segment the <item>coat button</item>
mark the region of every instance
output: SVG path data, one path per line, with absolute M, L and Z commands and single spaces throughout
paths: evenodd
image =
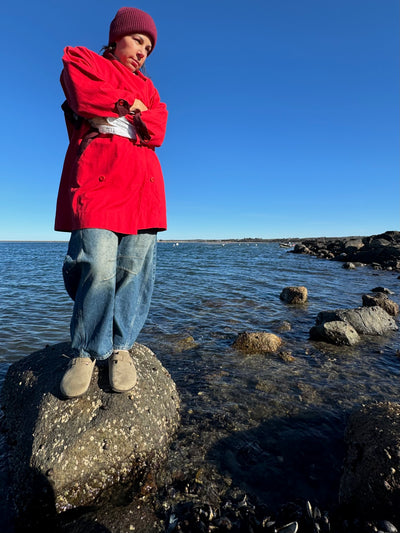
M 99 181 L 102 182 L 105 180 L 105 175 L 104 177 L 103 175 L 99 177 Z
M 154 177 L 150 177 L 150 182 L 154 182 L 155 180 L 155 178 Z

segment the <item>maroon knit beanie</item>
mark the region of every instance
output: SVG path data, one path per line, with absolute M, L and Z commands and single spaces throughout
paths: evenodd
M 152 43 L 152 50 L 154 49 L 157 38 L 157 30 L 154 21 L 150 15 L 143 11 L 137 8 L 125 7 L 121 7 L 118 11 L 110 25 L 109 38 L 109 44 L 116 42 L 117 39 L 132 33 L 139 33 L 147 35 L 150 39 Z

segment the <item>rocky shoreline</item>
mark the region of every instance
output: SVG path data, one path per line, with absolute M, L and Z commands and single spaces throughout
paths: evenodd
M 383 269 L 396 271 L 400 272 L 400 231 L 388 231 L 384 233 L 367 237 L 354 237 L 324 238 L 306 239 L 294 245 L 293 253 L 312 255 L 321 258 L 339 261 L 343 262 L 345 268 L 353 269 L 359 266 L 369 265 L 376 269 Z
M 207 239 L 173 240 L 159 239 L 160 243 L 182 244 L 187 243 L 218 244 L 234 244 L 278 243 L 284 248 L 291 249 L 287 251 L 299 254 L 307 254 L 321 258 L 339 261 L 343 262 L 345 268 L 351 269 L 360 266 L 370 265 L 376 269 L 400 271 L 400 231 L 386 231 L 385 233 L 369 236 L 322 237 L 304 238 L 295 237 L 291 238 L 273 238 L 269 239 L 259 238 L 225 239 Z

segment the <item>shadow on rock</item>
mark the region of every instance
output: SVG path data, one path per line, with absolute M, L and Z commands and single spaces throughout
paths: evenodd
M 341 418 L 316 412 L 299 416 L 272 419 L 249 431 L 235 433 L 229 437 L 220 441 L 209 453 L 208 458 L 218 467 L 222 474 L 231 478 L 233 482 L 262 503 L 275 509 L 286 502 L 300 499 L 312 501 L 323 509 L 337 504 L 339 486 L 344 450 L 343 436 L 345 423 Z
M 50 531 L 53 533 L 111 533 L 111 531 L 93 518 L 86 516 L 90 513 L 95 513 L 96 509 L 93 507 L 83 507 L 64 512 L 61 515 L 56 512 L 55 497 L 52 487 L 46 477 L 37 472 L 32 469 L 30 478 L 33 480 L 33 492 L 28 504 L 20 514 L 10 521 L 8 533 L 24 533 L 42 531 Z

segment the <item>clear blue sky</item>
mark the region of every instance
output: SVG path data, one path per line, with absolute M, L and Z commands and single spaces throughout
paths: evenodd
M 148 11 L 156 21 L 160 38 L 146 68 L 170 111 L 165 145 L 158 151 L 166 183 L 169 229 L 159 237 L 165 239 L 262 237 L 266 238 L 324 236 L 368 235 L 399 228 L 399 144 L 398 0 L 158 0 L 128 4 L 111 0 L 23 1 L 5 4 L 1 18 L 2 52 L 1 98 L 2 106 L 1 157 L 0 240 L 66 240 L 70 235 L 53 231 L 55 204 L 67 139 L 62 112 L 63 95 L 59 83 L 62 51 L 65 45 L 82 45 L 98 52 L 107 42 L 109 24 L 120 6 L 131 5 Z

